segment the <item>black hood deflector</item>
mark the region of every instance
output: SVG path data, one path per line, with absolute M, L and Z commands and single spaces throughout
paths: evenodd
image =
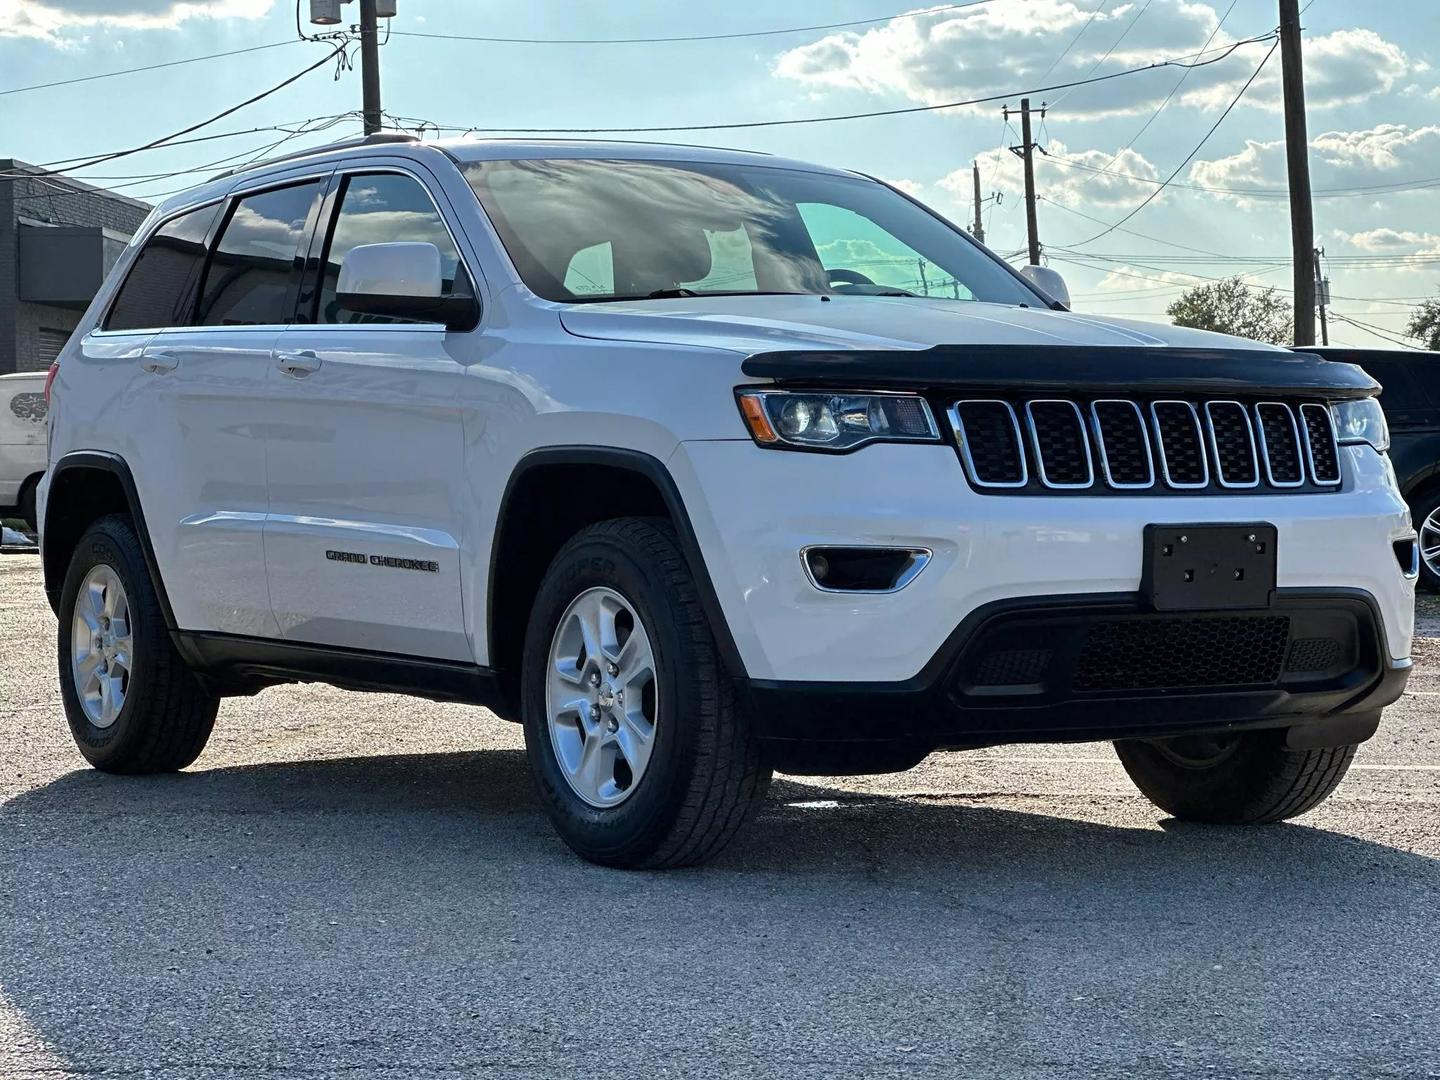
M 939 345 L 925 350 L 791 350 L 751 354 L 742 364 L 743 374 L 797 387 L 933 391 L 962 390 L 995 394 L 1055 393 L 1082 396 L 1153 396 L 1169 394 L 1201 395 L 1212 398 L 1234 396 L 1310 396 L 1329 399 L 1357 398 L 1377 395 L 1381 386 L 1358 366 L 1330 361 L 1309 353 L 1245 349 L 1203 349 L 1167 347 L 1012 345 Z

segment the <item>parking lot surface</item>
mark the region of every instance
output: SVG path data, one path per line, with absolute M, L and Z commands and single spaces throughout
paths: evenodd
M 117 778 L 86 769 L 67 733 L 55 683 L 54 619 L 42 596 L 37 556 L 0 556 L 0 1077 L 569 1076 L 1440 1077 L 1440 641 L 1420 638 L 1412 685 L 1330 802 L 1296 823 L 1259 829 L 1202 828 L 1168 821 L 1134 791 L 1107 745 L 1017 747 L 934 756 L 913 772 L 878 778 L 778 778 L 763 814 L 716 863 L 699 870 L 653 874 L 607 871 L 578 862 L 555 836 L 532 794 L 518 730 L 477 709 L 300 685 L 225 702 L 209 749 L 186 774 Z M 1440 633 L 1440 618 L 1425 616 L 1421 632 Z

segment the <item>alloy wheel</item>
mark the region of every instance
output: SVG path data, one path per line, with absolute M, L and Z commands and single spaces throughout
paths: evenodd
M 549 650 L 546 690 L 546 715 L 551 741 L 560 769 L 572 790 L 588 805 L 602 809 L 620 805 L 637 789 L 649 765 L 654 745 L 657 719 L 656 664 L 650 637 L 633 604 L 613 589 L 596 587 L 579 594 L 562 615 Z
M 134 669 L 134 650 L 128 598 L 118 574 L 109 565 L 101 564 L 92 568 L 82 582 L 75 598 L 71 639 L 71 670 L 74 690 L 88 721 L 97 728 L 106 729 L 114 724 L 124 705 Z

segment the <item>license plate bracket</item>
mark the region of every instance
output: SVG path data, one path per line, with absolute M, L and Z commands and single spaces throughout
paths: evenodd
M 1237 524 L 1150 524 L 1145 527 L 1141 595 L 1154 611 L 1191 611 L 1257 609 L 1270 607 L 1276 587 L 1277 563 L 1277 528 L 1269 523 Z

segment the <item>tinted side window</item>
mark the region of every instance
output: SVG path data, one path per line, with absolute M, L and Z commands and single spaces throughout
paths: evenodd
M 343 257 L 355 246 L 394 242 L 427 242 L 435 245 L 440 253 L 446 295 L 472 295 L 472 289 L 460 264 L 460 254 L 427 192 L 414 178 L 399 174 L 356 174 L 346 179 L 324 261 L 317 319 L 319 323 L 383 322 L 414 321 L 377 315 L 356 313 L 340 306 L 336 298 L 336 288 Z
M 104 324 L 106 330 L 148 329 L 184 325 L 188 320 L 205 255 L 205 240 L 222 205 L 217 203 L 178 216 L 164 225 L 145 243 L 120 290 Z
M 226 223 L 206 271 L 197 321 L 200 325 L 249 325 L 280 324 L 292 321 L 296 289 L 299 282 L 307 220 L 321 184 L 317 181 L 255 194 L 239 200 Z

